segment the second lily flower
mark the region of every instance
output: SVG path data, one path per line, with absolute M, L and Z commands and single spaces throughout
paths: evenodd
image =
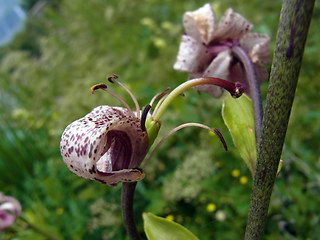
M 249 33 L 254 26 L 242 16 L 234 11 L 230 8 L 225 13 L 217 25 L 214 13 L 210 4 L 205 4 L 204 6 L 194 11 L 186 12 L 183 17 L 183 24 L 185 29 L 185 33 L 182 37 L 178 54 L 177 59 L 174 65 L 174 69 L 190 73 L 189 74 L 190 79 L 201 77 L 213 77 L 222 78 L 232 82 L 241 81 L 246 93 L 250 95 L 250 91 L 245 71 L 242 64 L 232 51 L 233 46 L 241 47 L 249 56 L 253 64 L 259 81 L 265 80 L 268 76 L 267 71 L 261 66 L 269 63 L 270 59 L 269 54 L 269 48 L 270 38 L 266 35 L 258 33 Z M 215 97 L 220 97 L 222 93 L 223 89 L 216 86 L 203 85 L 196 88 L 199 90 L 207 92 Z

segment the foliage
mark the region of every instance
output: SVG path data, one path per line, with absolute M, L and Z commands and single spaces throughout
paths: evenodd
M 83 116 L 97 105 L 119 105 L 111 97 L 102 93 L 91 95 L 89 89 L 91 85 L 105 81 L 105 76 L 110 73 L 117 73 L 122 81 L 137 97 L 141 105 L 147 104 L 154 94 L 169 86 L 174 87 L 186 79 L 186 74 L 175 72 L 172 68 L 177 53 L 182 31 L 181 17 L 184 12 L 201 6 L 207 1 L 103 0 L 95 0 L 83 2 L 63 0 L 45 7 L 39 14 L 30 16 L 24 32 L 18 35 L 14 41 L 0 51 L 0 190 L 19 199 L 22 205 L 22 217 L 9 229 L 0 235 L 0 239 L 47 239 L 46 233 L 58 239 L 125 239 L 125 232 L 121 223 L 120 204 L 120 187 L 113 188 L 77 177 L 68 170 L 62 161 L 59 152 L 59 141 L 62 131 L 70 122 Z M 199 129 L 185 129 L 170 137 L 148 164 L 145 170 L 146 178 L 137 185 L 135 211 L 139 231 L 143 233 L 142 213 L 147 211 L 164 217 L 173 216 L 175 221 L 185 226 L 200 239 L 237 239 L 244 234 L 250 195 L 251 176 L 235 147 L 221 116 L 222 101 L 190 90 L 173 104 L 163 116 L 163 127 L 159 135 L 163 135 L 179 123 L 190 122 L 200 122 L 219 128 L 226 138 L 230 151 L 225 152 L 216 138 Z M 276 183 L 271 203 L 266 239 L 316 239 L 319 234 L 319 218 L 320 164 L 318 142 L 320 131 L 318 104 L 320 83 L 315 80 L 319 74 L 320 64 L 317 54 L 320 50 L 318 40 L 320 36 L 317 26 L 320 20 L 319 11 L 315 11 L 306 48 L 302 69 L 288 131 L 283 156 L 284 164 Z M 270 34 L 274 43 L 281 1 L 241 1 L 227 0 L 212 3 L 216 13 L 221 15 L 227 7 L 232 7 L 254 23 L 256 31 Z M 115 85 L 109 85 L 111 89 L 130 103 L 129 96 Z M 262 87 L 262 96 L 266 95 L 267 82 Z
M 151 240 L 161 240 L 172 239 L 181 240 L 185 239 L 189 240 L 195 240 L 199 239 L 192 234 L 192 233 L 182 226 L 172 221 L 156 216 L 151 213 L 145 213 L 143 214 L 145 230 L 148 239 Z
M 248 96 L 244 95 L 238 99 L 234 99 L 230 96 L 226 96 L 224 100 L 222 111 L 222 115 L 225 123 L 228 128 L 233 139 L 234 144 L 238 149 L 240 155 L 244 161 L 247 165 L 253 175 L 254 175 L 256 162 L 256 144 L 254 130 L 254 115 L 253 111 L 252 102 Z

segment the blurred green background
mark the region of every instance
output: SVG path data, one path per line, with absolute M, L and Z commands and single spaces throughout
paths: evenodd
M 73 121 L 83 116 L 99 104 L 120 105 L 109 95 L 100 91 L 92 96 L 89 91 L 90 86 L 105 81 L 105 76 L 111 73 L 118 73 L 122 82 L 135 94 L 141 105 L 147 104 L 156 93 L 185 81 L 188 74 L 174 71 L 173 66 L 183 31 L 182 16 L 185 11 L 194 10 L 204 5 L 207 1 L 197 0 L 161 0 L 92 0 L 88 1 L 62 0 L 40 1 L 30 0 L 23 3 L 29 15 L 25 28 L 10 44 L 0 49 L 0 192 L 17 198 L 22 204 L 22 215 L 14 225 L 0 234 L 0 239 L 34 240 L 51 239 L 127 239 L 122 223 L 120 204 L 121 185 L 113 188 L 88 180 L 80 178 L 69 171 L 60 157 L 59 140 L 64 128 Z M 242 239 L 244 234 L 252 180 L 249 172 L 233 145 L 231 137 L 222 121 L 221 112 L 222 99 L 213 99 L 208 95 L 189 90 L 185 97 L 176 99 L 163 116 L 160 137 L 179 124 L 187 122 L 199 122 L 221 129 L 231 150 L 225 153 L 217 138 L 204 130 L 191 128 L 180 131 L 169 139 L 146 166 L 146 178 L 137 185 L 135 204 L 136 218 L 139 230 L 143 234 L 142 212 L 150 212 L 174 220 L 188 228 L 201 239 Z M 271 202 L 265 239 L 319 239 L 320 233 L 320 113 L 319 109 L 320 39 L 320 5 L 318 0 L 315 7 L 283 153 L 284 166 L 276 182 Z M 211 2 L 218 18 L 229 7 L 242 14 L 255 25 L 253 31 L 265 33 L 272 37 L 271 50 L 273 52 L 281 4 L 281 0 L 271 1 L 218 0 Z M 112 85 L 111 89 L 131 103 L 128 95 L 119 87 Z M 264 101 L 267 93 L 267 81 L 261 85 Z M 33 5 L 38 2 L 47 2 L 44 7 L 36 10 Z

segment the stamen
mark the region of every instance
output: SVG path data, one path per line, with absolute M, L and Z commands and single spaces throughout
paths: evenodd
M 154 101 L 155 101 L 161 98 L 169 93 L 170 89 L 169 86 L 168 88 L 161 92 L 156 94 L 152 99 L 149 104 L 151 106 L 153 105 Z
M 97 84 L 95 85 L 90 88 L 90 92 L 93 94 L 96 90 L 101 89 L 107 89 L 107 85 L 105 84 Z
M 169 92 L 168 90 L 167 94 L 163 95 L 162 97 L 157 104 L 153 112 L 153 114 L 157 114 L 156 113 L 164 100 L 165 100 L 169 93 Z M 183 97 L 186 95 L 183 93 L 178 94 Z
M 241 84 L 242 83 L 236 82 L 235 84 L 235 88 L 234 92 L 232 96 L 234 98 L 238 98 L 243 94 L 244 90 Z
M 142 113 L 141 118 L 141 123 L 140 121 L 141 129 L 142 131 L 146 131 L 146 127 L 145 124 L 148 113 L 150 111 L 151 107 L 152 106 L 148 104 L 148 105 L 145 106 Z
M 224 138 L 222 134 L 219 129 L 215 128 L 214 131 L 215 134 L 219 139 L 223 146 L 226 152 L 227 150 L 228 152 L 228 148 Z
M 90 92 L 93 94 L 95 90 L 102 89 L 104 91 L 105 91 L 111 95 L 124 105 L 127 109 L 129 111 L 130 115 L 135 116 L 128 104 L 120 97 L 114 93 L 107 89 L 107 85 L 105 84 L 97 84 L 95 85 L 90 88 Z
M 114 79 L 115 80 L 119 78 L 118 75 L 115 74 L 111 74 L 107 76 L 107 80 L 112 83 L 114 83 Z
M 165 136 L 158 142 L 156 146 L 146 160 L 145 160 L 143 165 L 142 168 L 143 169 L 145 168 L 147 163 L 151 158 L 154 154 L 165 141 L 172 135 L 179 130 L 183 128 L 193 126 L 203 128 L 208 130 L 212 132 L 218 137 L 222 144 L 225 150 L 227 151 L 227 145 L 221 133 L 217 128 L 213 129 L 205 125 L 198 123 L 185 123 L 173 129 Z
M 164 100 L 167 98 L 168 94 L 167 94 L 163 96 L 158 102 L 153 112 L 153 115 L 156 114 L 156 113 Z
M 118 76 L 116 74 L 112 74 L 107 76 L 108 81 L 112 82 L 110 83 L 114 83 L 114 82 L 121 86 L 130 96 L 132 99 L 136 107 L 137 117 L 138 118 L 140 118 L 140 107 L 137 100 L 132 93 L 127 87 L 117 80 Z

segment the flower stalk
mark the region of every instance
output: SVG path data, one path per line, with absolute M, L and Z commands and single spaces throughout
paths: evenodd
M 149 148 L 153 143 L 158 134 L 161 125 L 160 118 L 166 109 L 169 105 L 177 96 L 182 94 L 186 90 L 193 87 L 197 86 L 206 85 L 212 85 L 222 87 L 230 93 L 232 97 L 237 98 L 241 96 L 244 91 L 242 87 L 241 83 L 237 82 L 235 83 L 224 80 L 219 78 L 209 77 L 205 77 L 201 78 L 198 78 L 187 81 L 181 84 L 166 96 L 164 96 L 165 98 L 160 100 L 153 113 L 146 121 L 146 126 L 148 134 L 149 140 Z
M 243 92 L 243 90 L 240 83 L 233 83 L 222 79 L 210 77 L 202 77 L 204 78 L 199 78 L 190 80 L 183 83 L 173 90 L 162 103 L 158 110 L 153 116 L 153 120 L 158 121 L 172 100 L 186 90 L 193 87 L 201 85 L 213 85 L 222 87 L 226 90 L 230 92 L 230 94 L 234 97 L 239 97 Z
M 123 182 L 122 185 L 121 200 L 121 204 L 123 220 L 125 228 L 130 239 L 131 240 L 139 240 L 141 239 L 137 230 L 134 218 L 133 204 L 134 198 L 134 194 L 137 182 L 133 182 L 131 183 L 127 182 Z
M 248 54 L 242 47 L 236 45 L 232 47 L 232 52 L 240 61 L 243 65 L 248 83 L 251 96 L 253 105 L 254 113 L 255 130 L 256 144 L 258 147 L 258 143 L 261 135 L 262 125 L 263 112 L 262 105 L 259 83 L 255 69 L 251 59 Z
M 284 0 L 282 7 L 276 42 L 276 45 L 268 90 L 266 107 L 263 120 L 262 131 L 257 154 L 257 163 L 253 183 L 249 211 L 247 225 L 245 235 L 245 240 L 259 240 L 263 238 L 264 227 L 266 223 L 269 204 L 272 191 L 276 176 L 288 124 L 291 109 L 293 101 L 301 64 L 303 53 L 315 0 Z

